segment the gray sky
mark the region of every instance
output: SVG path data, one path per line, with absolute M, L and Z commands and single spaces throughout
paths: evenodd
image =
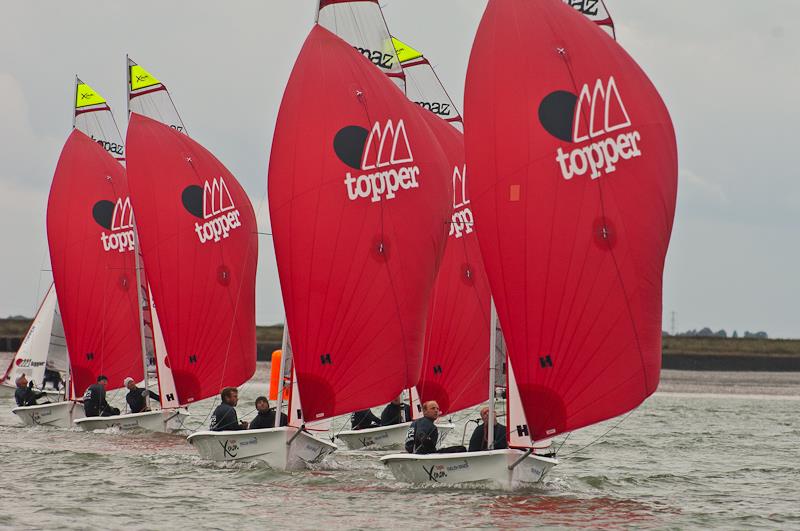
M 606 0 L 617 23 L 618 40 L 648 72 L 670 108 L 678 136 L 681 174 L 676 222 L 665 275 L 664 328 L 669 329 L 670 311 L 676 311 L 678 330 L 708 326 L 729 330 L 765 330 L 773 336 L 800 337 L 800 251 L 798 245 L 800 202 L 800 132 L 800 12 L 792 1 L 734 2 L 727 0 Z M 270 227 L 265 197 L 268 157 L 278 105 L 294 59 L 313 21 L 315 0 L 207 1 L 66 2 L 57 0 L 6 3 L 0 22 L 0 313 L 31 315 L 50 279 L 46 240 L 45 213 L 49 185 L 60 149 L 71 127 L 72 78 L 76 73 L 109 100 L 124 136 L 125 84 L 124 58 L 127 53 L 167 85 L 191 135 L 217 155 L 239 179 L 253 200 L 263 231 Z M 426 53 L 459 106 L 471 43 L 485 3 L 481 0 L 384 0 L 385 15 L 393 33 Z M 261 238 L 256 322 L 267 324 L 284 320 L 271 241 Z

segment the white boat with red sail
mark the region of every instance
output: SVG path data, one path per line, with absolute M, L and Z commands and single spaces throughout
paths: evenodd
M 256 219 L 249 199 L 237 180 L 214 155 L 189 137 L 164 84 L 138 64 L 127 58 L 130 120 L 127 134 L 128 164 L 132 202 L 136 211 L 142 254 L 160 329 L 155 345 L 163 344 L 169 355 L 163 359 L 158 358 L 158 372 L 168 369 L 172 377 L 172 390 L 167 396 L 169 403 L 184 406 L 218 395 L 223 388 L 240 386 L 251 378 L 255 370 L 255 277 L 258 253 Z M 209 438 L 216 447 L 227 432 L 201 432 L 190 435 L 189 440 L 205 458 L 218 459 L 217 455 L 202 443 Z M 222 459 L 237 451 L 223 453 Z
M 427 321 L 422 375 L 415 387 L 407 391 L 412 408 L 412 419 L 420 415 L 420 400 L 437 400 L 444 413 L 451 414 L 484 401 L 488 386 L 487 379 L 489 323 L 489 299 L 488 284 L 481 263 L 464 188 L 466 180 L 460 114 L 430 65 L 421 53 L 391 36 L 379 3 L 372 0 L 352 0 L 332 2 L 321 0 L 318 11 L 318 23 L 346 41 L 396 83 L 409 100 L 430 113 L 423 113 L 453 169 L 440 177 L 453 183 L 454 190 L 452 197 L 453 210 L 449 219 L 442 227 L 447 236 L 447 245 L 431 298 Z M 335 435 L 351 449 L 398 449 L 403 447 L 410 422 L 397 425 L 339 431 Z M 451 423 L 442 422 L 438 424 L 440 446 L 454 427 Z
M 25 424 L 38 424 L 64 428 L 72 428 L 72 421 L 85 416 L 79 398 L 100 373 L 108 376 L 111 386 L 122 387 L 122 378 L 129 376 L 126 364 L 136 364 L 136 358 L 131 358 L 131 341 L 138 345 L 138 333 L 131 336 L 131 327 L 137 327 L 137 303 L 129 304 L 137 295 L 133 288 L 134 264 L 129 262 L 133 240 L 129 238 L 129 229 L 120 227 L 120 216 L 114 217 L 118 201 L 122 206 L 128 195 L 124 169 L 124 148 L 110 108 L 106 100 L 89 85 L 76 77 L 73 113 L 73 132 L 64 147 L 54 177 L 48 204 L 48 237 L 54 281 L 32 326 L 31 347 L 41 356 L 46 336 L 63 333 L 63 352 L 69 351 L 64 401 L 13 409 Z M 76 243 L 84 239 L 98 243 L 76 254 Z M 87 216 L 75 215 L 84 204 Z M 88 287 L 96 288 L 88 294 Z
M 615 417 L 634 409 L 655 391 L 659 380 L 661 351 L 661 296 L 663 267 L 674 216 L 677 181 L 677 156 L 674 132 L 666 106 L 645 74 L 620 46 L 560 1 L 490 0 L 474 42 L 466 83 L 465 113 L 466 155 L 471 177 L 468 185 L 483 259 L 507 344 L 508 382 L 507 450 L 424 456 L 400 455 L 382 458 L 398 480 L 421 484 L 486 482 L 512 488 L 539 482 L 556 460 L 534 453 L 537 445 L 559 435 Z M 529 50 L 524 63 L 504 53 L 508 48 Z
M 273 233 L 296 378 L 290 411 L 307 425 L 390 401 L 417 382 L 423 347 L 427 303 L 444 243 L 443 223 L 447 220 L 449 183 L 435 179 L 446 171 L 445 160 L 421 114 L 384 75 L 343 41 L 320 26 L 315 26 L 306 40 L 287 85 L 277 123 L 270 162 L 268 189 Z

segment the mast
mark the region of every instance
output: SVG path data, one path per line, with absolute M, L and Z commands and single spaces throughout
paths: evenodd
M 138 314 L 142 359 L 142 364 L 144 377 L 145 399 L 146 408 L 149 409 L 150 405 L 149 380 L 147 361 L 146 340 L 144 326 L 144 312 L 143 310 L 145 302 L 142 294 L 143 288 L 141 276 L 141 270 L 142 266 L 141 262 L 140 247 L 136 225 L 134 218 L 133 228 L 134 236 L 134 260 L 136 273 L 137 295 Z
M 72 116 L 72 128 L 74 129 L 76 126 L 76 106 L 78 94 L 78 88 L 80 81 L 76 73 L 75 78 L 74 89 L 74 93 L 72 101 L 69 107 L 73 109 Z
M 289 341 L 288 336 L 288 327 L 287 323 L 284 323 L 282 339 L 282 345 L 279 374 L 279 382 L 276 406 L 275 409 L 275 414 L 274 427 L 280 427 L 280 419 L 283 403 L 284 378 L 284 374 Z
M 490 348 L 489 371 L 489 396 L 488 405 L 489 409 L 486 429 L 487 431 L 487 450 L 494 450 L 494 434 L 495 412 L 496 361 L 496 357 L 497 333 L 496 328 L 497 314 L 493 298 L 490 303 L 491 310 L 490 317 Z
M 134 256 L 136 273 L 138 316 L 141 343 L 142 359 L 142 364 L 144 376 L 145 399 L 146 409 L 150 409 L 149 377 L 148 371 L 144 317 L 144 305 L 145 303 L 142 291 L 146 287 L 142 285 L 141 271 L 142 267 L 141 258 L 141 250 L 135 218 L 135 216 L 133 221 L 134 239 Z M 129 57 L 126 53 L 126 75 L 127 79 L 126 88 L 126 117 L 130 118 L 130 68 L 127 66 L 129 61 Z

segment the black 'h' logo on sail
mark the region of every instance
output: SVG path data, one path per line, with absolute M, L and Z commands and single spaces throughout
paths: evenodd
M 526 424 L 524 425 L 517 425 L 516 428 L 517 433 L 519 437 L 528 436 L 529 436 L 529 432 L 528 425 Z

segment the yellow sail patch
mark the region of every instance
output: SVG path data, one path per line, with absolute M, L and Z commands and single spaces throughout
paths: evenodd
M 394 45 L 400 63 L 404 63 L 411 60 L 417 59 L 422 57 L 424 55 L 422 53 L 404 43 L 398 39 L 392 36 L 392 41 Z
M 131 90 L 136 90 L 160 84 L 160 81 L 139 65 L 134 64 L 130 66 L 130 76 Z
M 79 82 L 77 86 L 75 108 L 78 109 L 83 107 L 106 103 L 106 100 L 98 93 L 87 84 Z

